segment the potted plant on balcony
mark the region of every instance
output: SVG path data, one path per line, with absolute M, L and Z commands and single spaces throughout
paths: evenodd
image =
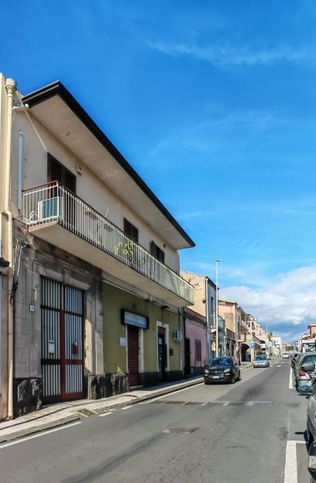
M 115 248 L 114 249 L 114 254 L 119 257 L 125 259 L 127 258 L 130 262 L 134 262 L 134 255 L 135 251 L 134 250 L 134 246 L 133 242 L 129 241 L 125 242 L 119 242 Z

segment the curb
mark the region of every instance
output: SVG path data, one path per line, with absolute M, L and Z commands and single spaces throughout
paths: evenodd
M 134 400 L 129 403 L 129 405 L 133 405 L 147 400 L 154 399 L 163 395 L 179 391 L 180 390 L 188 388 L 202 383 L 204 379 L 203 380 L 203 377 L 196 379 L 193 381 L 188 381 L 187 383 L 183 383 L 180 387 L 171 387 L 163 389 L 160 390 L 159 393 L 152 394 L 141 396 Z
M 48 430 L 63 426 L 76 421 L 80 420 L 79 415 L 73 414 L 75 415 L 70 415 L 55 421 L 48 422 L 41 425 L 14 432 L 3 437 L 0 437 L 0 445 L 6 443 L 10 442 L 14 440 L 20 439 L 24 437 L 33 435 Z
M 52 421 L 35 426 L 12 432 L 6 435 L 0 436 L 0 448 L 2 443 L 3 444 L 42 432 L 48 430 L 63 426 L 81 419 L 85 410 L 74 410 L 74 414 Z M 150 394 L 138 397 L 128 402 L 114 404 L 101 409 L 93 413 L 96 415 L 102 414 L 103 410 L 107 410 L 111 411 L 112 408 L 117 408 L 129 405 L 134 405 L 143 401 L 154 399 L 163 395 L 181 390 L 199 384 L 203 382 L 203 378 L 199 378 L 177 385 L 179 386 L 172 386 L 159 390 L 153 394 Z

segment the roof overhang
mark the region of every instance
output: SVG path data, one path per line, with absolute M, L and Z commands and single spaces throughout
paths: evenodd
M 128 162 L 93 120 L 61 82 L 57 81 L 33 92 L 23 97 L 23 102 L 29 105 L 29 112 L 81 161 L 85 165 L 95 173 L 102 182 L 136 213 L 141 213 L 141 217 L 147 225 L 172 247 L 176 249 L 194 247 L 195 243 L 184 230 Z

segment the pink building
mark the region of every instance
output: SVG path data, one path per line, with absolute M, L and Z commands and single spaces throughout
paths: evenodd
M 185 374 L 198 374 L 203 372 L 204 365 L 207 361 L 207 335 L 206 318 L 194 311 L 188 308 L 184 308 L 185 338 Z

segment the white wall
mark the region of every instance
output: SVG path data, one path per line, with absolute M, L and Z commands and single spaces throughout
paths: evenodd
M 179 273 L 179 254 L 144 223 L 139 215 L 134 212 L 113 193 L 110 188 L 103 183 L 80 161 L 68 150 L 42 125 L 29 114 L 14 114 L 12 147 L 13 163 L 12 170 L 11 197 L 15 204 L 17 199 L 18 151 L 18 133 L 20 129 L 23 133 L 25 142 L 24 159 L 24 171 L 23 188 L 27 189 L 47 183 L 47 153 L 51 154 L 67 168 L 77 176 L 77 195 L 121 229 L 123 229 L 123 218 L 125 217 L 139 229 L 139 244 L 149 251 L 150 241 L 154 241 L 165 253 L 165 264 Z M 82 176 L 77 175 L 75 167 L 79 164 L 83 169 Z

